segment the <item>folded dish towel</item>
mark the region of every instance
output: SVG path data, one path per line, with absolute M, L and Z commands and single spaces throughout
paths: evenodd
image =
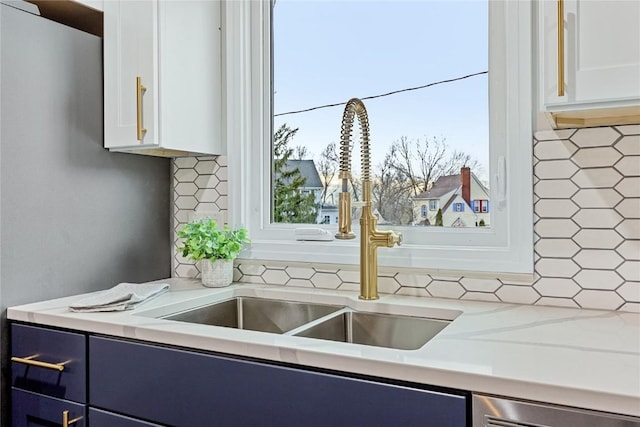
M 169 284 L 165 283 L 120 283 L 114 287 L 105 291 L 93 294 L 78 301 L 69 306 L 70 311 L 77 312 L 92 312 L 121 311 L 135 308 L 138 304 L 169 290 Z

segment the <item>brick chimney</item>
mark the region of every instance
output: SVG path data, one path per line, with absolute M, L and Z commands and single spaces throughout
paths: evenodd
M 471 207 L 471 191 L 470 187 L 471 181 L 471 172 L 469 167 L 465 166 L 461 168 L 460 178 L 461 176 L 462 193 L 462 197 L 466 202 Z

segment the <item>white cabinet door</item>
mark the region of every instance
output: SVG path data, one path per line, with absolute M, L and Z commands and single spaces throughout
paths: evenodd
M 157 2 L 153 1 L 136 0 L 132 1 L 104 1 L 104 89 L 105 109 L 104 116 L 105 148 L 111 148 L 151 144 L 156 144 L 158 100 L 157 91 Z M 141 101 L 137 102 L 137 76 L 147 91 L 141 91 Z M 138 127 L 146 129 L 138 140 Z
M 159 43 L 160 47 L 159 68 L 160 107 L 161 119 L 159 127 L 161 146 L 169 149 L 200 153 L 220 154 L 221 128 L 221 41 L 220 26 L 221 5 L 219 1 L 184 1 L 163 1 L 159 3 Z
M 222 125 L 221 22 L 221 2 L 217 0 L 154 1 L 150 0 L 110 0 L 104 2 L 104 29 L 105 147 L 112 150 L 160 156 L 213 155 L 225 153 L 222 137 Z M 146 90 L 139 90 L 137 84 L 138 77 Z
M 559 37 L 558 32 L 558 0 L 545 0 L 541 3 L 541 43 L 543 67 L 542 72 L 542 80 L 543 102 L 548 110 L 561 110 L 566 107 L 575 107 L 584 108 L 591 105 L 599 108 L 638 104 L 640 100 L 640 1 L 620 0 L 565 0 L 562 22 L 564 26 L 564 96 L 558 94 L 558 74 L 560 70 L 558 62 Z

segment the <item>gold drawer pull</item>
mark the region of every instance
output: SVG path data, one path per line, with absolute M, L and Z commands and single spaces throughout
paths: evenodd
M 61 372 L 64 370 L 64 366 L 71 361 L 69 360 L 58 363 L 51 363 L 34 360 L 40 355 L 36 354 L 24 358 L 12 356 L 11 361 L 28 365 L 33 366 L 54 370 Z
M 62 416 L 62 427 L 68 427 L 73 424 L 77 422 L 83 418 L 82 416 L 77 417 L 73 419 L 69 420 L 69 410 L 64 410 Z
M 564 34 L 564 0 L 557 0 L 557 12 L 558 18 L 557 28 L 558 32 L 557 37 L 557 57 L 557 66 L 558 70 L 557 74 L 558 80 L 558 96 L 564 96 L 564 83 L 565 76 L 564 51 L 565 47 Z
M 143 108 L 142 101 L 143 94 L 146 90 L 146 87 L 142 86 L 141 77 L 136 77 L 136 90 L 137 112 L 137 140 L 142 141 L 144 134 L 147 130 L 143 126 L 143 117 L 142 112 Z

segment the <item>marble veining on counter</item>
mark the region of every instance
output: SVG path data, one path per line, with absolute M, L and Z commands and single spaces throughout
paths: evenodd
M 197 279 L 165 279 L 172 286 L 170 291 L 130 311 L 106 313 L 71 313 L 67 306 L 87 294 L 8 308 L 8 319 L 102 334 L 328 369 L 402 380 L 523 399 L 631 415 L 640 417 L 640 314 L 615 312 L 384 295 L 377 301 L 360 301 L 355 292 L 239 284 L 220 289 L 204 288 Z M 156 317 L 223 300 L 233 296 L 248 296 L 343 305 L 359 311 L 426 316 L 454 321 L 419 350 L 400 350 L 172 321 Z

